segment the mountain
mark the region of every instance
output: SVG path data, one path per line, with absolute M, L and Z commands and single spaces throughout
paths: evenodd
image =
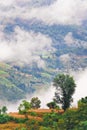
M 87 10 L 86 1 L 78 0 L 79 1 L 66 0 L 66 2 L 63 0 L 26 0 L 27 1 L 21 0 L 8 0 L 8 2 L 0 1 L 0 18 L 1 16 L 0 25 L 0 98 L 4 100 L 15 101 L 21 99 L 26 98 L 26 95 L 29 95 L 40 89 L 47 89 L 50 85 L 52 83 L 53 79 L 57 73 L 68 73 L 71 71 L 77 71 L 85 69 L 87 66 Z
M 31 68 L 27 67 L 22 68 L 17 66 L 13 66 L 6 63 L 2 63 L 1 61 L 0 66 L 0 99 L 3 100 L 11 101 L 15 101 L 26 98 L 26 95 L 32 94 L 32 93 L 41 88 L 47 89 L 45 88 L 50 85 L 51 79 L 51 74 L 52 72 L 47 71 L 49 70 L 41 70 L 36 67 Z
M 18 100 L 24 98 L 26 94 L 30 94 L 34 92 L 35 90 L 40 88 L 49 86 L 53 79 L 56 74 L 56 73 L 65 72 L 71 70 L 76 71 L 80 69 L 83 69 L 87 67 L 87 45 L 86 47 L 87 38 L 86 36 L 87 32 L 86 28 L 82 26 L 81 27 L 77 26 L 64 26 L 58 25 L 48 26 L 38 22 L 33 21 L 35 22 L 32 25 L 31 22 L 27 24 L 21 20 L 19 19 L 18 18 L 15 22 L 15 24 L 6 25 L 5 30 L 4 28 L 5 33 L 9 33 L 9 34 L 14 32 L 14 29 L 16 25 L 21 27 L 21 26 L 26 30 L 30 31 L 32 30 L 37 33 L 38 32 L 47 35 L 51 38 L 53 42 L 52 47 L 56 50 L 50 53 L 51 54 L 47 53 L 41 55 L 41 59 L 43 59 L 46 65 L 46 67 L 44 68 L 39 68 L 35 63 L 31 66 L 26 65 L 22 67 L 18 66 L 14 64 L 8 63 L 0 63 L 0 98 L 2 99 L 6 99 L 11 101 L 14 100 Z M 67 41 L 68 39 L 72 37 L 72 41 L 68 42 Z

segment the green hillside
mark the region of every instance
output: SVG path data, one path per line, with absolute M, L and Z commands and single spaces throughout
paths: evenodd
M 33 91 L 33 87 L 31 90 L 30 87 L 28 86 L 30 78 L 31 77 L 26 77 L 26 75 L 21 73 L 15 69 L 11 66 L 7 64 L 1 63 L 0 64 L 0 99 L 15 100 L 20 99 L 25 97 L 26 89 L 28 90 L 26 91 Z M 24 80 L 21 80 L 22 79 Z M 23 87 L 20 87 L 21 86 Z
M 29 74 L 28 70 L 26 73 L 25 70 L 26 69 L 20 68 L 19 70 L 15 67 L 4 63 L 0 63 L 0 99 L 4 99 L 10 101 L 14 101 L 25 98 L 26 93 L 27 94 L 30 94 L 34 92 L 35 90 L 41 88 L 39 87 L 44 87 L 48 86 L 49 82 L 50 79 L 51 81 L 51 77 L 49 73 L 47 72 L 41 71 L 43 72 L 34 72 L 34 70 L 32 74 Z

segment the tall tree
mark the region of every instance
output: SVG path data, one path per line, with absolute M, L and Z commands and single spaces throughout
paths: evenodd
M 63 109 L 64 109 L 64 111 L 68 108 L 69 108 L 71 103 L 73 100 L 72 101 L 72 96 L 74 93 L 76 85 L 72 76 L 71 78 L 69 75 L 60 74 L 55 77 L 53 82 L 56 89 L 54 100 L 59 104 L 61 104 Z

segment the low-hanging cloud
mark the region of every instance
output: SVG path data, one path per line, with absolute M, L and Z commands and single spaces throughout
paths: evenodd
M 82 70 L 78 72 L 73 72 L 72 74 L 74 77 L 76 85 L 76 89 L 74 94 L 73 97 L 74 100 L 72 106 L 77 106 L 78 101 L 82 98 L 83 98 L 87 96 L 87 68 L 84 70 Z
M 87 97 L 87 69 L 83 70 L 82 70 L 78 72 L 71 72 L 70 75 L 73 76 L 76 84 L 76 88 L 75 92 L 73 96 L 73 103 L 70 105 L 73 107 L 77 107 L 78 102 L 83 96 L 83 99 L 86 95 Z M 37 90 L 33 95 L 31 94 L 30 96 L 30 94 L 26 96 L 26 100 L 29 101 L 30 101 L 32 97 L 38 97 L 41 101 L 41 108 L 47 108 L 46 104 L 49 102 L 53 101 L 53 100 L 55 93 L 56 90 L 54 89 L 56 88 L 51 85 L 52 86 L 48 87 L 49 88 L 45 90 L 45 89 L 42 90 L 41 88 L 38 92 Z M 6 103 L 8 104 L 8 108 L 9 112 L 13 111 L 17 111 L 17 109 L 19 105 L 21 102 L 20 100 L 19 102 L 15 103 L 17 104 L 10 103 Z M 12 105 L 13 107 L 15 109 L 12 109 Z
M 42 21 L 46 24 L 52 25 L 53 24 L 67 24 L 65 25 L 73 24 L 80 25 L 85 20 L 87 20 L 87 1 L 85 0 L 65 0 L 67 1 L 63 0 L 57 0 L 48 6 L 40 6 L 38 7 L 30 6 L 29 2 L 32 0 L 28 0 L 25 2 L 24 0 L 20 1 L 22 0 L 14 0 L 16 1 L 12 0 L 12 1 L 10 0 L 7 2 L 1 1 L 0 4 L 1 2 L 0 15 L 1 19 L 5 19 L 5 21 L 9 19 L 13 19 L 18 18 L 29 20 L 34 18 L 38 20 Z M 22 6 L 19 5 L 21 4 Z M 9 4 L 6 4 L 7 3 Z M 3 21 L 4 23 L 4 20 Z
M 83 40 L 81 40 L 77 38 L 78 39 L 74 38 L 74 37 L 72 32 L 69 32 L 65 35 L 64 40 L 65 42 L 68 46 L 73 47 L 71 46 L 76 47 L 80 48 L 78 47 L 82 48 L 81 47 L 85 49 L 87 49 L 87 42 Z M 85 36 L 84 40 L 86 38 Z
M 39 67 L 44 67 L 45 65 L 44 61 L 42 60 L 40 56 L 44 53 L 46 52 L 50 53 L 50 52 L 52 49 L 52 43 L 51 39 L 47 36 L 40 34 L 42 33 L 37 33 L 31 32 L 33 31 L 28 32 L 18 27 L 16 27 L 14 32 L 11 36 L 7 36 L 5 33 L 5 35 L 3 34 L 1 39 L 0 40 L 0 61 L 9 62 L 11 62 L 18 65 L 29 64 L 33 64 L 31 63 L 36 62 Z
M 47 24 L 67 24 L 65 25 L 71 24 L 75 24 L 80 25 L 83 21 L 84 20 L 86 19 L 87 13 L 86 14 L 87 10 L 87 6 L 86 2 L 87 2 L 86 0 L 82 1 L 83 0 L 74 0 L 76 1 L 70 0 L 57 0 L 55 3 L 48 7 L 32 9 L 29 16 L 31 17 L 33 16 L 40 20 L 41 20 Z

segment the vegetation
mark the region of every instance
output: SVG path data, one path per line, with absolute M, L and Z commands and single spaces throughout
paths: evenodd
M 31 110 L 31 105 L 28 101 L 24 100 L 23 100 L 21 104 L 19 105 L 18 109 L 20 114 L 25 114 L 26 116 L 29 110 L 30 108 Z
M 59 106 L 55 103 L 57 102 L 52 101 L 52 102 L 47 103 L 47 106 L 51 109 L 59 109 Z
M 40 107 L 41 101 L 37 98 L 39 97 L 34 97 L 32 98 L 30 103 L 32 108 L 35 109 L 41 108 Z
M 7 108 L 8 107 L 4 106 L 0 109 L 0 129 L 5 129 L 12 130 L 86 130 L 87 128 L 87 97 L 85 97 L 79 100 L 78 103 L 78 108 L 69 108 L 72 101 L 72 96 L 75 90 L 76 85 L 75 84 L 73 77 L 68 76 L 70 75 L 58 74 L 54 79 L 54 85 L 56 88 L 55 98 L 54 101 L 47 103 L 47 105 L 50 109 L 47 109 L 50 111 L 45 111 L 45 109 L 44 108 L 43 112 L 38 112 L 41 102 L 39 98 L 37 97 L 33 97 L 30 102 L 23 100 L 19 107 L 18 106 L 19 113 L 11 114 L 7 114 Z M 64 111 L 60 108 L 60 110 L 58 106 L 59 103 L 62 104 L 62 109 L 63 107 Z M 51 108 L 53 110 L 50 110 Z M 9 124 L 10 123 L 12 124 Z
M 0 110 L 0 116 L 2 114 L 6 114 L 7 110 L 8 110 L 6 106 L 3 106 Z
M 7 107 L 5 106 L 3 106 L 1 111 L 2 111 L 3 114 L 6 114 L 7 110 Z
M 19 115 L 15 117 L 15 114 L 11 115 L 4 113 L 0 114 L 0 129 L 7 129 L 8 127 L 8 130 L 13 130 L 11 129 L 16 130 L 86 130 L 87 128 L 87 102 L 85 101 L 87 98 L 87 97 L 86 97 L 81 99 L 77 102 L 80 103 L 78 102 L 82 103 L 81 102 L 84 104 L 80 104 L 78 108 L 70 108 L 65 111 L 66 112 L 60 113 L 59 111 L 61 110 L 58 110 L 58 112 L 52 111 L 49 113 L 48 113 L 44 111 L 46 113 L 41 115 L 41 119 L 39 119 L 38 114 L 38 109 L 35 110 L 37 110 L 36 113 L 33 112 L 31 108 L 31 114 L 29 111 L 27 119 L 25 116 L 21 118 L 19 117 L 22 115 L 18 114 Z M 30 107 L 28 105 L 29 103 L 27 101 L 23 101 L 22 104 L 25 108 L 25 109 L 30 110 Z M 2 107 L 2 108 L 6 108 L 4 107 L 6 106 Z M 26 114 L 24 113 L 23 113 L 24 115 Z M 35 115 L 35 119 L 34 117 Z
M 54 79 L 54 85 L 56 89 L 54 101 L 55 100 L 58 104 L 62 104 L 62 109 L 63 107 L 64 111 L 68 108 L 69 108 L 72 101 L 73 101 L 72 96 L 74 93 L 76 85 L 75 84 L 73 77 L 71 77 L 68 75 L 61 74 L 57 75 Z

